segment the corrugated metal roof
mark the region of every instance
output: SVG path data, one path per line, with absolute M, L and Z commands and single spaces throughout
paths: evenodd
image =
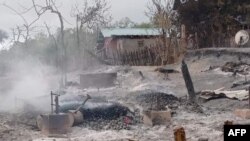
M 107 29 L 102 29 L 101 31 L 104 37 L 121 36 L 154 36 L 161 35 L 160 30 L 156 28 L 105 28 Z

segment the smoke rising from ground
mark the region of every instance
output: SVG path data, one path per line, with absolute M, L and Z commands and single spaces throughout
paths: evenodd
M 17 61 L 13 61 L 9 64 L 10 66 L 10 70 L 7 75 L 4 76 L 4 79 L 0 79 L 0 81 L 5 81 L 0 83 L 4 83 L 5 91 L 2 90 L 0 93 L 0 111 L 17 112 L 24 109 L 23 108 L 24 105 L 32 110 L 36 110 L 47 111 L 50 109 L 50 91 L 56 90 L 58 87 L 58 82 L 59 75 L 55 75 L 56 71 L 54 68 L 44 65 L 40 61 L 33 58 Z

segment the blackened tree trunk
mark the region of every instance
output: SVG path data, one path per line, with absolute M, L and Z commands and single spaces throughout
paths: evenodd
M 192 80 L 189 72 L 188 67 L 184 60 L 183 59 L 181 68 L 183 76 L 183 77 L 185 81 L 186 86 L 188 93 L 189 98 L 189 102 L 194 103 L 192 102 L 197 102 L 195 101 L 196 97 L 196 96 Z

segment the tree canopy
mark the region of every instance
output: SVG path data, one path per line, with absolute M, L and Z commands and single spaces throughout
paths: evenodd
M 187 33 L 192 34 L 197 33 L 199 38 L 200 38 L 199 42 L 199 46 L 203 47 L 210 46 L 226 46 L 225 38 L 232 36 L 245 24 L 249 23 L 249 19 L 248 9 L 250 2 L 249 0 L 194 0 L 190 0 L 184 4 L 180 3 L 176 3 L 175 8 L 178 12 L 179 15 L 179 19 L 181 23 L 186 25 Z

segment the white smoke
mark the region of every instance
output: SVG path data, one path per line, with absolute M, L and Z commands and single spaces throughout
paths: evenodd
M 8 91 L 1 92 L 0 99 L 0 111 L 16 112 L 20 111 L 25 106 L 34 110 L 39 110 L 48 111 L 50 108 L 50 91 L 58 89 L 58 78 L 55 74 L 55 69 L 47 66 L 42 65 L 38 60 L 32 59 L 27 60 L 15 62 L 11 64 L 11 70 L 8 74 L 6 80 L 10 82 Z M 0 82 L 3 83 L 5 82 Z

